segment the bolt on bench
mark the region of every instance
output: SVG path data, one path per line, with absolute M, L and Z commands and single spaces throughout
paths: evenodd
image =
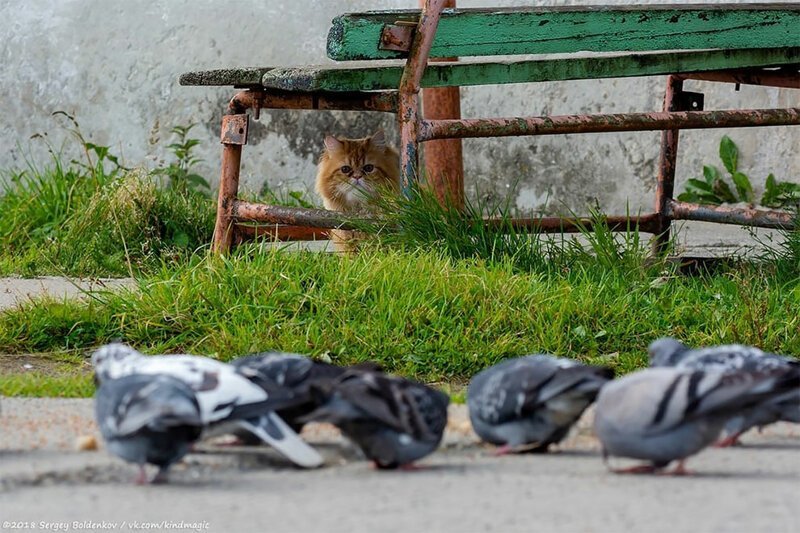
M 180 78 L 181 85 L 232 86 L 239 89 L 230 102 L 222 122 L 222 167 L 213 250 L 226 253 L 232 244 L 260 235 L 282 240 L 324 239 L 324 229 L 349 228 L 340 213 L 318 209 L 293 208 L 246 202 L 237 198 L 242 146 L 246 144 L 250 109 L 257 120 L 261 109 L 350 110 L 395 113 L 399 122 L 402 186 L 408 193 L 420 174 L 420 143 L 438 139 L 663 130 L 654 212 L 637 216 L 610 216 L 604 221 L 613 229 L 632 227 L 657 235 L 657 251 L 668 241 L 671 220 L 695 220 L 766 227 L 794 227 L 791 213 L 736 207 L 712 207 L 673 200 L 679 129 L 800 125 L 800 107 L 773 109 L 703 110 L 703 94 L 683 90 L 685 79 L 800 89 L 800 5 L 795 3 L 686 5 L 609 7 L 603 6 L 492 9 L 443 9 L 446 0 L 427 0 L 422 10 L 376 11 L 341 15 L 334 20 L 328 35 L 328 58 L 356 62 L 338 65 L 270 68 L 238 68 L 185 73 Z M 420 117 L 420 88 L 645 76 L 668 75 L 663 112 L 432 120 Z M 589 219 L 546 217 L 513 220 L 514 227 L 534 231 L 575 231 L 592 225 Z M 540 54 L 572 54 L 566 58 L 464 61 L 428 64 L 431 58 L 532 55 Z

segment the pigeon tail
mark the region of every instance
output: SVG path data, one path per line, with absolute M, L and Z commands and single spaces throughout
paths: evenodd
M 288 459 L 297 465 L 306 468 L 315 468 L 321 466 L 324 461 L 320 454 L 304 441 L 275 413 L 270 413 L 254 419 L 241 420 L 237 422 L 239 426 L 253 434 L 271 446 Z

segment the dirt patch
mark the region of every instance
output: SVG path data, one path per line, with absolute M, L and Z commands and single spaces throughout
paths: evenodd
M 91 371 L 91 365 L 87 362 L 74 362 L 66 361 L 60 357 L 52 354 L 0 354 L 0 375 L 4 375 L 34 373 L 51 377 L 80 374 L 90 375 Z

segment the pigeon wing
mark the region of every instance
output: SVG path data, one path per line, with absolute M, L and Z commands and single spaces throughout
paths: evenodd
M 146 427 L 156 430 L 185 425 L 200 427 L 202 423 L 199 405 L 192 390 L 179 380 L 165 376 L 132 375 L 113 380 L 108 380 L 101 385 L 96 394 L 96 416 L 104 437 L 130 435 Z
M 312 360 L 301 355 L 281 352 L 263 352 L 258 354 L 242 357 L 231 362 L 238 372 L 260 385 L 273 386 L 273 384 L 280 386 L 294 387 L 307 380 L 314 365 Z
M 444 408 L 444 424 L 446 424 L 446 408 L 449 398 L 443 393 L 411 380 L 377 373 L 351 370 L 331 386 L 330 393 L 333 400 L 308 416 L 308 420 L 319 419 L 336 420 L 340 423 L 347 420 L 360 421 L 367 420 L 380 423 L 397 431 L 417 437 L 431 437 L 439 424 L 436 417 L 441 418 L 441 414 L 436 413 Z
M 508 360 L 487 369 L 473 378 L 468 391 L 468 401 L 471 412 L 475 412 L 482 419 L 491 424 L 500 424 L 517 419 L 535 411 L 548 401 L 562 394 L 580 387 L 597 391 L 614 373 L 609 369 L 587 366 L 568 360 L 545 355 L 535 355 Z
M 644 431 L 655 433 L 669 431 L 691 420 L 712 417 L 730 417 L 771 397 L 800 385 L 800 374 L 792 369 L 777 370 L 767 373 L 755 373 L 742 370 L 725 372 L 715 371 L 710 372 L 681 368 L 648 369 L 647 374 L 640 373 L 642 380 L 634 376 L 626 382 L 629 392 L 624 403 L 609 401 L 603 408 L 615 411 L 624 419 L 639 425 Z M 654 405 L 654 411 L 638 409 L 637 405 Z

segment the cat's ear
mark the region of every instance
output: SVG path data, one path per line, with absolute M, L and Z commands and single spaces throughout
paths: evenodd
M 370 138 L 370 142 L 375 148 L 384 149 L 386 148 L 386 141 L 384 132 L 381 128 Z
M 327 151 L 332 152 L 340 151 L 343 147 L 343 143 L 338 139 L 332 136 L 326 136 L 324 140 L 324 144 Z

